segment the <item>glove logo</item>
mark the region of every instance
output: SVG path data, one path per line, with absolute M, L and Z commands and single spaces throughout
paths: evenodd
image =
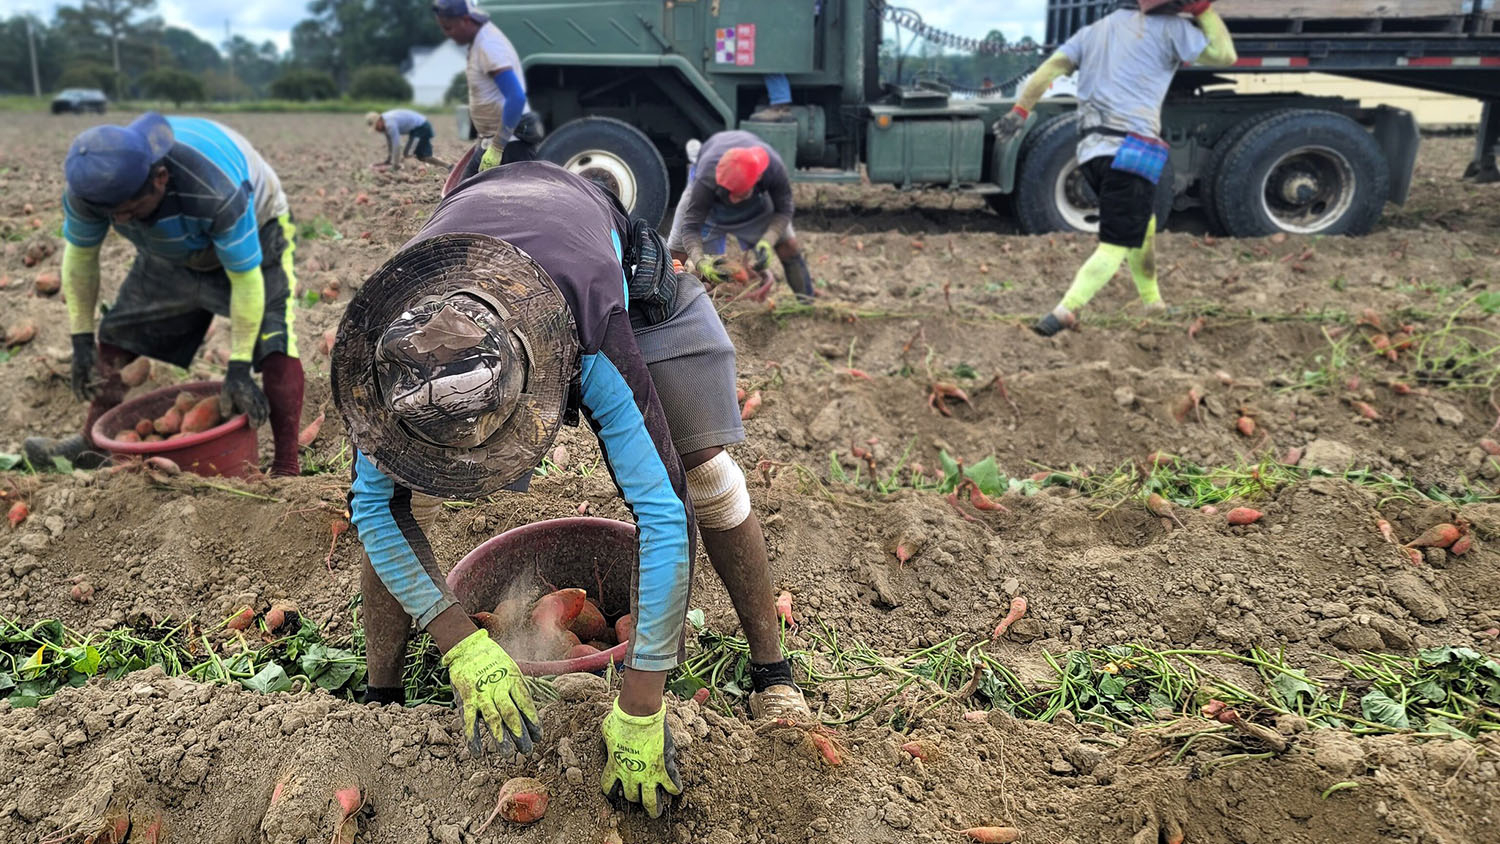
M 490 686 L 501 682 L 507 678 L 509 673 L 505 667 L 501 666 L 495 666 L 490 671 L 479 677 L 476 683 L 476 690 L 482 690 Z
M 620 765 L 632 773 L 640 773 L 644 771 L 646 767 L 646 763 L 642 760 L 626 754 L 620 751 L 615 751 L 614 756 L 616 763 Z

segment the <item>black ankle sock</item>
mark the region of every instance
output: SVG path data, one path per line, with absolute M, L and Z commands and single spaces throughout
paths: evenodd
M 748 666 L 753 692 L 761 692 L 773 685 L 788 685 L 796 687 L 789 661 L 783 660 L 775 663 L 765 665 L 752 663 Z
M 364 698 L 364 704 L 394 704 L 403 705 L 407 702 L 404 687 L 380 687 L 368 686 Z

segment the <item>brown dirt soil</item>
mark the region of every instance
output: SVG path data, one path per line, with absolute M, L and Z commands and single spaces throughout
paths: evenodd
M 1477 445 L 1500 413 L 1484 388 L 1397 395 L 1387 381 L 1416 382 L 1417 350 L 1387 361 L 1352 319 L 1370 307 L 1387 323 L 1411 322 L 1428 359 L 1447 354 L 1449 316 L 1495 281 L 1496 190 L 1457 182 L 1472 142 L 1432 138 L 1424 148 L 1412 201 L 1367 238 L 1224 241 L 1176 231 L 1162 236 L 1163 293 L 1186 312 L 1148 322 L 1133 308 L 1129 278 L 1116 279 L 1085 316 L 1083 330 L 1043 342 L 1025 326 L 1053 303 L 1091 246 L 1085 237 L 1020 237 L 975 199 L 870 188 L 798 188 L 798 228 L 829 307 L 804 315 L 737 301 L 722 311 L 739 350 L 741 382 L 766 398 L 737 453 L 770 542 L 775 587 L 792 591 L 798 608 L 882 653 L 895 654 L 964 633 L 984 638 L 1017 593 L 1032 610 L 994 650 L 1021 673 L 1042 673 L 1041 653 L 1128 642 L 1211 649 L 1283 648 L 1299 658 L 1463 643 L 1495 653 L 1500 591 L 1500 504 L 1450 508 L 1323 476 L 1256 503 L 1267 516 L 1249 528 L 1179 507 L 1183 528 L 1148 513 L 1138 500 L 1107 509 L 1064 488 L 1004 500 L 1010 512 L 959 515 L 938 495 L 905 489 L 886 496 L 829 484 L 830 451 L 853 473 L 852 446 L 869 444 L 883 473 L 908 457 L 933 468 L 941 449 L 972 464 L 992 453 L 1009 475 L 1074 466 L 1106 471 L 1162 450 L 1207 465 L 1255 461 L 1295 446 L 1335 472 L 1349 463 L 1452 492 L 1500 470 Z M 0 708 L 0 840 L 33 842 L 91 829 L 114 811 L 165 816 L 169 841 L 289 842 L 329 838 L 332 788 L 357 781 L 370 798 L 359 842 L 602 841 L 611 827 L 627 842 L 957 841 L 949 829 L 985 824 L 1018 825 L 1030 841 L 1169 841 L 1179 825 L 1192 841 L 1465 842 L 1492 838 L 1500 796 L 1495 745 L 1297 732 L 1287 754 L 1218 768 L 1206 748 L 1174 761 L 1174 736 L 1203 728 L 1198 719 L 1115 735 L 1067 722 L 966 721 L 957 705 L 938 708 L 913 733 L 939 749 L 925 765 L 896 750 L 904 738 L 868 720 L 838 735 L 848 751 L 843 766 L 826 768 L 798 729 L 762 732 L 691 703 L 673 704 L 687 795 L 665 822 L 611 808 L 598 793 L 597 723 L 609 698 L 587 684 L 543 710 L 547 738 L 536 758 L 513 768 L 461 748 L 450 710 L 357 707 L 320 693 L 270 696 L 193 685 L 148 672 L 65 692 L 35 710 Z M 343 512 L 347 440 L 332 417 L 305 458 L 315 475 L 212 486 L 189 476 L 156 483 L 140 474 L 0 475 L 0 490 L 29 502 L 32 516 L 15 531 L 0 527 L 0 615 L 24 621 L 55 617 L 82 631 L 192 614 L 215 622 L 239 606 L 289 598 L 333 634 L 348 634 L 361 554 L 351 533 L 330 549 L 330 523 Z M 436 199 L 443 174 L 412 167 L 392 176 L 367 169 L 379 145 L 356 115 L 225 115 L 278 169 L 298 220 L 324 232 L 297 247 L 300 289 L 342 288 L 338 300 L 296 308 L 308 380 L 305 419 L 332 410 L 321 340 L 363 278 L 411 235 Z M 62 154 L 89 118 L 17 114 L 0 127 L 0 320 L 35 319 L 40 335 L 0 366 L 0 452 L 15 452 L 26 435 L 67 433 L 83 419 L 67 385 L 69 347 L 63 301 L 33 292 L 37 272 L 58 269 Z M 570 469 L 537 479 L 531 492 L 444 511 L 433 540 L 444 566 L 499 531 L 588 506 L 592 515 L 626 518 L 587 432 L 569 429 Z M 535 774 L 553 789 L 552 810 L 538 826 L 478 829 L 506 777 Z M 1480 539 L 1462 558 L 1435 551 L 1417 568 L 1375 531 L 1377 509 L 1404 539 L 1461 514 Z M 142 390 L 221 374 L 229 332 L 221 324 L 188 374 L 158 364 Z M 729 600 L 703 560 L 693 595 L 717 630 L 736 628 Z M 932 381 L 958 381 L 974 398 L 942 417 L 927 402 Z M 103 250 L 106 301 L 128 268 L 130 247 L 112 237 Z M 814 703 L 830 712 L 877 703 L 828 688 Z M 1454 322 L 1464 330 L 1494 331 L 1496 319 L 1471 306 Z M 1192 388 L 1205 397 L 1201 415 L 1179 423 L 1172 413 Z M 1337 358 L 1340 366 L 1320 390 L 1295 387 Z M 89 604 L 68 597 L 77 579 L 96 587 Z M 1234 430 L 1242 411 L 1258 421 L 1254 439 Z M 1351 402 L 1369 402 L 1383 418 L 1363 420 Z M 1358 341 L 1336 347 L 1326 330 L 1351 332 Z M 458 144 L 440 136 L 438 155 L 454 155 Z M 1319 796 L 1344 780 L 1359 787 Z

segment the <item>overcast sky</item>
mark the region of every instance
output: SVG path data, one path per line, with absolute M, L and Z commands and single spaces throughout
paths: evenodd
M 289 45 L 289 31 L 294 24 L 306 16 L 305 3 L 283 0 L 268 2 L 246 2 L 242 0 L 158 0 L 157 12 L 168 24 L 187 28 L 214 44 L 223 43 L 226 20 L 234 31 L 257 43 L 270 39 L 284 51 Z M 981 37 L 992 29 L 1001 29 L 1012 41 L 1028 34 L 1038 41 L 1043 40 L 1045 0 L 894 0 L 896 4 L 917 10 L 929 24 L 967 37 Z M 33 12 L 49 21 L 59 3 L 54 0 L 0 0 L 0 7 L 7 11 Z

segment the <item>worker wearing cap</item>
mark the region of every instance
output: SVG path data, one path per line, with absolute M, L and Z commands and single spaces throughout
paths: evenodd
M 91 430 L 96 419 L 123 400 L 126 389 L 119 370 L 140 355 L 185 368 L 191 364 L 215 314 L 229 317 L 231 352 L 219 405 L 225 414 L 244 412 L 254 427 L 270 420 L 274 443 L 273 475 L 299 475 L 298 430 L 305 383 L 293 328 L 295 231 L 277 175 L 240 134 L 203 118 L 168 117 L 150 111 L 127 126 L 105 125 L 84 130 L 72 143 L 65 164 L 63 282 L 73 346 L 71 385 L 78 399 L 90 401 L 83 433 L 60 439 L 30 438 L 24 448 L 33 465 L 48 465 L 53 457 L 63 457 L 86 469 L 103 459 L 92 451 Z M 112 305 L 95 325 L 100 283 L 100 246 L 111 226 L 138 250 Z M 264 389 L 256 383 L 251 370 L 261 371 Z
M 1141 300 L 1149 311 L 1165 311 L 1157 281 L 1155 197 L 1171 149 L 1160 137 L 1161 107 L 1175 73 L 1185 63 L 1214 67 L 1233 65 L 1238 58 L 1229 31 L 1209 2 L 1176 0 L 1121 0 L 1116 11 L 1076 33 L 1038 69 L 1024 88 L 1013 110 L 994 124 L 998 143 L 1007 143 L 1023 131 L 1032 109 L 1056 79 L 1077 71 L 1081 139 L 1077 151 L 1083 175 L 1098 196 L 1100 207 L 1100 245 L 1079 271 L 1060 303 L 1033 326 L 1038 335 L 1051 336 L 1076 324 L 1076 314 L 1110 281 L 1122 263 L 1128 262 Z
M 372 111 L 365 115 L 366 123 L 376 132 L 384 135 L 387 141 L 388 153 L 387 157 L 375 163 L 375 167 L 386 166 L 392 169 L 399 169 L 402 157 L 413 156 L 427 164 L 445 169 L 451 167 L 448 163 L 435 157 L 432 142 L 434 135 L 433 127 L 424 115 L 408 109 L 393 109 L 383 113 Z M 401 144 L 402 136 L 408 137 L 403 151 Z
M 758 272 L 767 269 L 773 256 L 780 259 L 788 284 L 801 302 L 810 303 L 815 296 L 811 275 L 792 228 L 794 206 L 790 175 L 778 153 L 750 131 L 734 130 L 714 134 L 701 144 L 687 187 L 678 204 L 668 241 L 673 256 L 697 271 L 706 280 L 716 282 L 725 279 L 720 261 L 705 254 L 706 248 L 721 256 L 725 252 L 727 236 L 735 236 L 743 250 L 753 252 L 753 266 Z
M 539 117 L 528 110 L 525 80 L 519 57 L 513 45 L 492 21 L 469 0 L 434 0 L 432 8 L 443 34 L 467 50 L 466 78 L 469 94 L 469 116 L 479 139 L 475 154 L 471 155 L 465 171 L 465 177 L 500 164 L 535 159 L 535 147 L 543 138 L 543 128 Z
M 370 702 L 400 701 L 409 622 L 426 629 L 444 655 L 471 748 L 480 753 L 485 729 L 508 751 L 529 752 L 540 735 L 540 722 L 512 658 L 475 624 L 447 587 L 426 536 L 441 497 L 475 499 L 527 481 L 569 416 L 585 417 L 598 438 L 606 465 L 637 525 L 638 551 L 631 591 L 635 623 L 619 695 L 601 726 L 607 751 L 601 786 L 660 814 L 663 791 L 681 793 L 662 699 L 667 671 L 680 664 L 697 532 L 735 607 L 749 643 L 752 715 L 807 721 L 811 716 L 781 651 L 764 536 L 750 505 L 744 474 L 724 448 L 745 438 L 735 391 L 734 348 L 700 282 L 676 271 L 653 226 L 628 218 L 610 192 L 549 162 L 517 162 L 467 179 L 442 201 L 417 236 L 363 285 L 343 317 L 332 357 L 332 391 L 356 449 L 349 506 L 368 558 L 362 582 Z

